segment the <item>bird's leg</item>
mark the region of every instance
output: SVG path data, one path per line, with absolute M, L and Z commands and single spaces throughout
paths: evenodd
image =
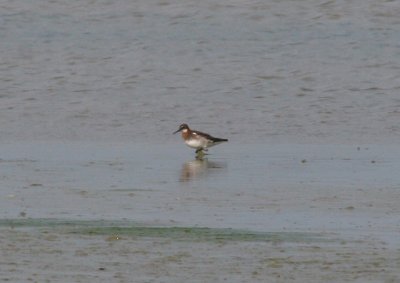
M 204 157 L 204 153 L 202 148 L 200 148 L 196 150 L 196 159 L 202 159 Z

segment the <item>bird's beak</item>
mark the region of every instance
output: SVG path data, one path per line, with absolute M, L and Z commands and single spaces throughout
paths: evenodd
M 181 131 L 183 129 L 179 129 L 172 134 L 175 134 Z

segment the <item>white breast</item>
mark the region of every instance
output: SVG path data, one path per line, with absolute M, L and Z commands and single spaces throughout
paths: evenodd
M 204 142 L 203 144 L 202 140 L 196 139 L 191 139 L 186 141 L 185 140 L 186 145 L 190 146 L 188 147 L 197 148 L 195 149 L 199 148 L 204 147 Z

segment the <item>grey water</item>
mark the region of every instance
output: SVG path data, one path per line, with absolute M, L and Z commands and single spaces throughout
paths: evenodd
M 28 218 L 36 219 L 107 220 L 135 222 L 153 226 L 233 228 L 267 232 L 288 231 L 343 233 L 367 231 L 393 240 L 392 235 L 397 231 L 399 221 L 397 199 L 398 194 L 400 161 L 398 147 L 371 145 L 359 147 L 344 145 L 283 145 L 268 146 L 257 144 L 246 145 L 226 144 L 213 148 L 204 160 L 196 160 L 194 152 L 182 144 L 157 145 L 112 143 L 40 143 L 7 144 L 0 147 L 2 191 L 0 202 L 0 215 L 6 219 Z
M 51 0 L 5 0 L 0 3 L 0 203 L 2 280 L 19 282 L 31 281 L 72 282 L 114 281 L 131 282 L 133 278 L 171 282 L 185 282 L 195 278 L 199 281 L 264 282 L 310 282 L 318 278 L 330 282 L 398 282 L 400 156 L 399 139 L 400 95 L 400 1 L 354 0 L 286 0 L 282 1 L 212 0 L 87 0 L 73 1 Z M 240 235 L 280 235 L 283 242 L 231 243 L 197 243 L 196 237 L 186 244 L 174 238 L 138 238 L 128 233 L 111 237 L 70 234 L 62 229 L 51 230 L 53 223 L 74 223 L 85 227 L 111 223 L 117 228 L 133 225 L 147 231 L 181 231 L 180 237 L 188 231 L 230 232 L 251 231 Z M 181 123 L 222 138 L 228 138 L 229 142 L 211 149 L 204 160 L 195 160 L 193 151 L 185 146 L 178 135 L 171 135 Z M 291 239 L 316 233 L 329 240 L 323 243 L 312 239 L 294 245 Z M 34 229 L 16 228 L 7 223 L 19 223 Z M 48 225 L 44 230 L 34 224 Z
M 0 141 L 15 141 L 22 140 L 159 142 L 174 141 L 170 134 L 180 123 L 185 122 L 196 128 L 225 136 L 240 143 L 279 143 L 390 144 L 397 144 L 399 135 L 400 77 L 399 20 L 400 4 L 396 1 L 357 0 L 353 1 L 178 1 L 174 0 L 140 1 L 86 0 L 75 2 L 40 0 L 36 1 L 3 1 L 0 6 L 0 118 L 2 122 Z
M 187 225 L 247 228 L 259 230 L 347 230 L 374 227 L 374 231 L 395 231 L 398 227 L 398 154 L 400 87 L 399 18 L 400 6 L 397 1 L 183 1 L 83 1 L 73 2 L 40 0 L 36 1 L 5 1 L 0 4 L 0 137 L 2 194 L 0 210 L 2 218 L 25 217 L 100 219 L 130 219 L 158 225 Z M 196 161 L 177 136 L 171 134 L 182 122 L 218 137 L 229 138 L 229 143 L 214 149 L 204 162 Z

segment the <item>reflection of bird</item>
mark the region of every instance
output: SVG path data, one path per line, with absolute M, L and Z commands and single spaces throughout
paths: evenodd
M 198 157 L 202 157 L 204 155 L 203 150 L 206 152 L 208 148 L 216 145 L 222 142 L 227 142 L 228 140 L 229 139 L 217 138 L 211 136 L 211 135 L 197 131 L 193 130 L 191 130 L 187 124 L 181 124 L 178 130 L 174 132 L 174 134 L 180 132 L 182 132 L 182 137 L 188 146 L 196 149 L 196 153 Z
M 210 162 L 206 159 L 198 159 L 184 163 L 182 167 L 180 178 L 180 182 L 185 182 L 193 180 L 201 177 L 205 177 L 208 173 L 212 172 L 216 169 L 220 169 L 226 167 L 226 164 L 218 162 Z
M 206 158 L 205 160 L 195 160 L 187 162 L 183 165 L 181 172 L 180 181 L 183 182 L 192 180 L 197 177 L 206 172 L 208 162 Z

